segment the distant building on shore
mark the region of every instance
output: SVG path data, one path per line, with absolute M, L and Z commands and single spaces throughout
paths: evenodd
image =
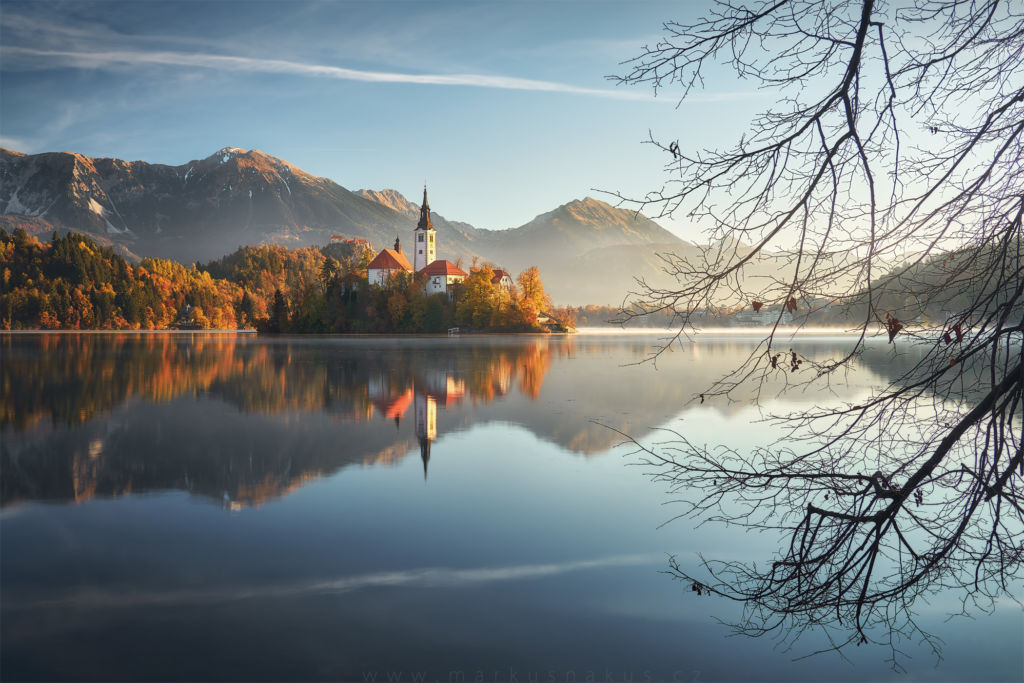
M 751 310 L 742 310 L 735 313 L 732 317 L 732 322 L 737 325 L 750 326 L 770 326 L 776 324 L 787 325 L 791 323 L 793 319 L 793 315 L 788 311 L 773 309 L 763 308 L 757 311 Z

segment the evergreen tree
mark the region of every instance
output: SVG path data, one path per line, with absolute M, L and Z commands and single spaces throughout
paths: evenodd
M 289 329 L 289 309 L 288 304 L 281 290 L 279 288 L 274 291 L 270 317 L 270 331 L 278 333 L 284 332 Z

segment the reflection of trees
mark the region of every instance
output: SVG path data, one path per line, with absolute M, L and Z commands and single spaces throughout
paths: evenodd
M 391 346 L 384 348 L 318 345 L 305 342 L 271 343 L 247 335 L 145 334 L 0 336 L 5 361 L 0 367 L 0 380 L 4 389 L 0 402 L 0 428 L 22 430 L 46 417 L 56 425 L 82 424 L 133 398 L 163 403 L 179 397 L 212 394 L 247 412 L 266 413 L 326 411 L 344 418 L 366 419 L 374 413 L 368 389 L 376 382 L 393 388 L 397 396 L 416 384 L 425 386 L 430 375 L 440 372 L 461 379 L 474 402 L 490 402 L 518 387 L 535 399 L 550 363 L 549 350 L 543 342 L 451 348 Z
M 47 417 L 57 426 L 83 423 L 131 398 L 139 398 L 158 402 L 167 401 L 188 392 L 205 391 L 217 378 L 240 371 L 233 337 L 207 336 L 57 334 L 59 335 L 0 336 L 5 361 L 0 367 L 0 379 L 4 388 L 0 404 L 0 428 L 22 429 Z
M 474 405 L 489 403 L 517 389 L 534 398 L 551 360 L 545 343 L 476 344 L 469 346 L 345 342 L 267 341 L 247 335 L 33 335 L 0 337 L 4 357 L 0 377 L 4 389 L 0 411 L 3 504 L 27 498 L 74 500 L 146 490 L 176 488 L 207 495 L 232 505 L 253 504 L 278 496 L 313 477 L 351 463 L 388 461 L 407 454 L 415 444 L 413 436 L 395 432 L 417 395 L 430 396 L 432 404 L 444 411 L 468 397 Z M 192 407 L 205 399 L 219 399 L 218 409 L 236 423 L 234 430 Z M 288 417 L 288 429 L 269 429 L 266 422 L 245 419 L 245 413 Z M 374 416 L 396 423 L 392 429 Z M 269 432 L 258 439 L 253 429 Z M 339 449 L 338 433 L 346 434 Z
M 542 351 L 538 345 L 530 348 L 530 355 L 523 360 L 519 367 L 519 383 L 524 393 L 534 398 L 538 397 L 544 377 L 550 365 L 550 361 L 546 348 Z
M 21 499 L 85 500 L 91 497 L 164 489 L 186 490 L 232 504 L 254 504 L 282 494 L 310 478 L 353 464 L 388 464 L 424 451 L 414 420 L 417 396 L 424 410 L 432 405 L 434 425 L 423 431 L 429 442 L 474 424 L 495 421 L 523 426 L 540 438 L 575 453 L 600 454 L 620 441 L 617 435 L 594 421 L 635 433 L 671 419 L 694 387 L 716 376 L 723 364 L 749 349 L 741 340 L 708 338 L 664 360 L 660 371 L 622 366 L 650 354 L 656 340 L 528 337 L 491 337 L 473 340 L 421 339 L 281 339 L 184 333 L 148 335 L 41 335 L 0 337 L 2 396 L 0 463 L 3 505 Z M 908 360 L 864 357 L 877 372 L 897 372 Z M 797 348 L 805 355 L 834 353 L 842 344 L 818 342 Z M 741 406 L 713 408 L 729 415 Z

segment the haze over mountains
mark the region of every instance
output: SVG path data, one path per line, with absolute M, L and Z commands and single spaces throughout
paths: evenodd
M 227 147 L 206 158 L 177 166 L 87 156 L 63 152 L 27 155 L 0 149 L 0 211 L 14 221 L 44 236 L 54 229 L 85 232 L 140 256 L 161 256 L 185 262 L 206 261 L 231 252 L 241 245 L 272 243 L 293 247 L 327 244 L 333 235 L 366 238 L 378 248 L 392 245 L 396 236 L 408 241 L 421 207 L 392 189 L 351 191 L 326 178 L 313 176 L 285 161 L 258 151 Z M 438 256 L 469 266 L 474 258 L 502 266 L 514 274 L 531 265 L 538 266 L 548 291 L 557 304 L 620 303 L 640 276 L 663 286 L 671 283 L 660 271 L 660 253 L 696 253 L 698 247 L 683 241 L 648 218 L 589 197 L 569 202 L 518 227 L 505 230 L 482 229 L 432 213 L 439 240 Z

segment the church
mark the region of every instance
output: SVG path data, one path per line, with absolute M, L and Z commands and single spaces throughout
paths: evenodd
M 396 239 L 394 249 L 382 249 L 369 264 L 367 269 L 369 283 L 384 286 L 395 272 L 403 271 L 422 275 L 427 278 L 424 289 L 427 294 L 446 293 L 450 298 L 454 293 L 453 286 L 464 280 L 467 274 L 452 262 L 436 258 L 437 241 L 436 232 L 431 221 L 426 186 L 424 192 L 419 221 L 413 232 L 413 260 L 411 264 L 403 252 L 400 239 Z

